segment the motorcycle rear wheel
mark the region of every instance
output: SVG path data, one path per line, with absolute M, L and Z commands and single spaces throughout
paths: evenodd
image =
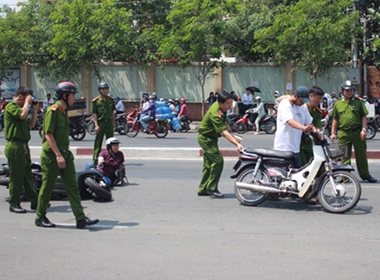
M 256 206 L 262 203 L 267 200 L 267 194 L 265 193 L 257 192 L 243 189 L 239 189 L 236 185 L 236 182 L 253 183 L 255 179 L 265 182 L 270 182 L 270 177 L 266 170 L 262 168 L 259 169 L 256 178 L 253 177 L 254 166 L 250 166 L 242 170 L 235 182 L 234 189 L 235 194 L 240 203 L 247 206 Z
M 276 132 L 276 122 L 273 120 L 268 120 L 264 125 L 264 130 L 266 133 L 267 134 L 272 134 Z
M 183 121 L 185 122 L 181 122 L 181 127 L 180 131 L 182 132 L 186 132 L 184 133 L 188 132 L 189 128 L 189 125 L 187 121 Z
M 168 132 L 168 130 L 166 126 L 158 122 L 157 123 L 155 129 L 156 131 L 155 136 L 158 138 L 163 138 L 167 136 Z
M 112 197 L 112 195 L 111 191 L 107 188 L 102 187 L 94 178 L 88 177 L 87 177 L 84 182 L 87 187 L 93 192 L 95 193 L 96 197 L 96 199 L 100 199 L 106 201 L 110 201 Z
M 332 186 L 329 177 L 327 176 L 323 179 L 320 185 L 318 196 L 319 202 L 326 211 L 333 213 L 343 213 L 348 211 L 355 207 L 359 200 L 361 195 L 361 186 L 358 180 L 355 176 L 350 173 L 346 171 L 337 171 L 333 173 L 333 177 L 336 184 L 338 193 L 334 194 Z
M 81 124 L 76 124 L 74 128 L 72 128 L 70 132 L 70 136 L 71 136 L 73 140 L 80 141 L 84 139 L 86 135 L 86 128 Z
M 247 124 L 241 123 L 236 123 L 236 132 L 240 134 L 245 134 L 243 133 L 247 132 L 248 128 Z

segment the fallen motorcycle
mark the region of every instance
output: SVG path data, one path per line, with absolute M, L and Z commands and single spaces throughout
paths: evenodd
M 86 171 L 76 172 L 76 176 L 81 199 L 91 199 L 105 201 L 110 201 L 112 198 L 112 194 L 110 189 L 106 185 L 102 178 L 102 174 L 95 170 L 88 170 Z M 42 171 L 40 163 L 36 162 L 32 162 L 31 168 L 32 170 L 32 177 L 33 185 L 38 192 L 40 190 L 42 183 Z M 60 176 L 58 176 L 52 194 L 52 199 L 58 199 L 67 198 L 66 193 Z M 3 163 L 2 166 L 3 167 L 0 171 L 0 184 L 8 187 L 9 183 L 9 169 L 7 163 Z
M 285 152 L 272 149 L 258 148 L 247 148 L 241 152 L 238 162 L 234 166 L 235 173 L 230 177 L 236 179 L 234 188 L 236 197 L 243 205 L 254 206 L 261 204 L 269 198 L 280 199 L 286 197 L 297 197 L 307 201 L 318 196 L 318 201 L 326 211 L 334 213 L 343 213 L 353 208 L 359 201 L 361 194 L 361 186 L 357 178 L 350 172 L 354 170 L 352 166 L 340 163 L 345 151 L 331 148 L 326 136 L 313 131 L 311 134 L 314 144 L 313 149 L 314 157 L 310 162 L 299 169 L 292 168 L 291 164 L 295 156 L 293 152 Z

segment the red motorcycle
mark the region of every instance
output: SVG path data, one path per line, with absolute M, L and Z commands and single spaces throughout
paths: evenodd
M 143 126 L 141 125 L 140 118 L 139 120 L 140 115 L 136 113 L 136 109 L 127 115 L 128 122 L 125 126 L 124 130 L 126 135 L 131 138 L 136 137 L 139 132 L 143 132 Z M 157 119 L 150 121 L 147 125 L 147 134 L 153 134 L 158 138 L 163 138 L 167 136 L 169 129 L 165 120 L 162 119 L 158 120 Z M 131 122 L 131 120 L 134 113 L 135 116 Z
M 242 134 L 248 131 L 254 131 L 256 130 L 255 121 L 257 117 L 258 113 L 252 113 L 252 109 L 248 109 L 245 113 L 240 119 L 236 121 L 235 127 L 236 131 L 240 134 Z M 276 132 L 276 119 L 271 115 L 265 115 L 260 119 L 259 124 L 259 129 L 260 131 L 264 131 L 268 134 L 272 134 Z

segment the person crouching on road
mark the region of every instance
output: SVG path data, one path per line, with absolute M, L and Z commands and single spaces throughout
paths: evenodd
M 116 137 L 112 137 L 106 140 L 106 151 L 100 152 L 98 159 L 98 164 L 97 168 L 99 172 L 103 174 L 103 179 L 108 187 L 112 187 L 118 183 L 118 179 L 122 178 L 121 180 L 123 184 L 128 184 L 128 180 L 126 178 L 125 173 L 124 160 L 124 156 L 123 152 L 119 151 L 119 146 L 120 142 Z
M 97 224 L 99 220 L 91 220 L 85 216 L 82 205 L 77 181 L 73 155 L 69 149 L 69 121 L 66 109 L 74 103 L 77 90 L 76 86 L 70 82 L 61 82 L 55 88 L 56 95 L 58 99 L 56 103 L 48 108 L 45 114 L 43 122 L 43 129 L 42 152 L 40 157 L 42 172 L 42 185 L 38 197 L 35 225 L 43 227 L 55 227 L 54 223 L 50 222 L 46 215 L 47 209 L 56 180 L 59 174 L 63 182 L 64 188 L 74 215 L 76 219 L 76 227 L 80 229 L 90 225 Z
M 218 138 L 222 136 L 226 138 L 230 142 L 236 146 L 239 151 L 243 151 L 243 147 L 229 132 L 229 128 L 226 122 L 226 112 L 231 108 L 233 99 L 231 95 L 226 92 L 221 92 L 218 97 L 218 101 L 211 106 L 202 119 L 198 132 L 198 142 L 203 150 L 203 165 L 202 178 L 198 190 L 198 196 L 209 196 L 213 198 L 222 198 L 225 196 L 219 192 L 218 185 L 222 171 L 223 171 L 224 160 L 222 155 L 219 150 L 218 143 Z
M 15 213 L 26 213 L 27 211 L 20 206 L 20 196 L 23 189 L 27 197 L 31 202 L 31 209 L 35 211 L 37 204 L 37 192 L 32 183 L 31 162 L 31 158 L 28 143 L 31 137 L 30 132 L 30 128 L 35 126 L 38 104 L 33 104 L 33 112 L 30 121 L 28 118 L 29 105 L 32 104 L 32 95 L 28 87 L 19 87 L 16 91 L 14 100 L 5 107 L 4 117 L 5 131 L 5 138 L 7 141 L 5 148 L 5 154 L 8 160 L 8 164 L 10 173 L 9 178 L 9 211 Z

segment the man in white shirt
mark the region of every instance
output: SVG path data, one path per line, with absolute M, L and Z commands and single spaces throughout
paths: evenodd
M 244 114 L 246 110 L 250 109 L 252 104 L 253 98 L 253 94 L 254 96 L 255 91 L 253 87 L 247 87 L 246 89 L 246 93 L 243 94 L 242 99 L 243 106 L 241 106 L 241 110 L 240 115 L 242 115 Z
M 312 123 L 312 118 L 307 108 L 304 103 L 310 101 L 309 96 L 309 88 L 301 86 L 296 89 L 295 93 L 287 98 L 285 98 L 279 103 L 277 121 L 277 130 L 274 142 L 274 149 L 282 151 L 290 151 L 295 153 L 296 157 L 293 163 L 293 167 L 300 168 L 302 165 L 300 154 L 300 147 L 302 132 L 309 132 L 313 131 L 314 127 Z
M 120 114 L 124 113 L 125 109 L 124 105 L 120 99 L 119 95 L 118 97 L 117 95 L 114 99 L 116 104 L 115 106 L 116 110 L 115 114 L 116 112 L 116 114 Z
M 47 93 L 47 97 L 44 99 L 43 104 L 43 112 L 45 112 L 47 108 L 51 105 L 55 103 L 55 101 L 51 98 L 51 94 L 49 93 Z

